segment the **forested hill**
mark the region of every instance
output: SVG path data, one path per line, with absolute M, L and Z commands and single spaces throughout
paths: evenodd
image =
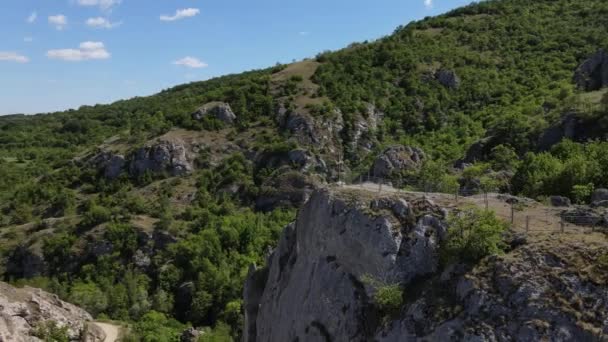
M 0 269 L 6 280 L 23 281 L 51 290 L 99 315 L 140 323 L 141 335 L 154 326 L 166 326 L 168 335 L 188 322 L 198 326 L 215 326 L 218 333 L 240 334 L 242 283 L 250 263 L 264 264 L 266 251 L 274 245 L 281 229 L 318 184 L 368 175 L 394 180 L 395 185 L 439 191 L 498 189 L 538 198 L 559 194 L 580 202 L 589 201 L 594 188 L 608 187 L 607 114 L 608 56 L 602 49 L 608 48 L 608 2 L 601 0 L 501 0 L 481 2 L 397 28 L 394 33 L 374 42 L 355 43 L 337 52 L 324 52 L 309 60 L 174 87 L 155 95 L 49 114 L 0 117 L 0 246 L 4 267 Z

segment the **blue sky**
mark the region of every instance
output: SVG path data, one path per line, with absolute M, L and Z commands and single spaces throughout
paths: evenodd
M 339 49 L 353 42 L 378 38 L 392 32 L 397 26 L 467 4 L 470 0 L 237 0 L 1 0 L 0 29 L 0 114 L 47 112 L 77 107 L 84 104 L 106 103 L 135 96 L 150 95 L 171 86 L 230 73 L 265 67 L 313 56 L 319 51 Z

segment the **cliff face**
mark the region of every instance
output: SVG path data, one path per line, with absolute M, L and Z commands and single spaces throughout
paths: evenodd
M 406 200 L 395 197 L 375 199 L 364 193 L 322 190 L 315 192 L 300 212 L 295 223 L 286 228 L 276 250 L 269 256 L 268 267 L 251 271 L 245 286 L 245 341 L 430 341 L 459 340 L 492 341 L 526 340 L 581 341 L 601 340 L 608 329 L 608 289 L 605 275 L 608 268 L 605 236 L 598 234 L 572 237 L 552 236 L 531 239 L 502 256 L 489 257 L 473 268 L 457 264 L 439 270 L 437 254 L 445 232 L 445 211 L 426 200 Z M 375 295 L 381 286 L 399 283 L 403 288 L 403 304 L 397 315 L 381 318 Z
M 322 190 L 314 193 L 309 201 L 300 212 L 296 223 L 286 228 L 277 248 L 270 258 L 268 268 L 251 273 L 245 289 L 246 322 L 245 341 L 366 341 L 375 335 L 379 319 L 372 299 L 375 290 L 371 283 L 404 284 L 417 277 L 435 272 L 437 268 L 437 247 L 446 229 L 442 221 L 444 214 L 439 208 L 428 202 L 409 203 L 402 199 L 390 198 L 362 200 L 361 194 L 344 192 L 339 193 Z

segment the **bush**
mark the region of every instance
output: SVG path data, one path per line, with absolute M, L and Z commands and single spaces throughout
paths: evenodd
M 380 314 L 385 319 L 396 316 L 399 312 L 404 303 L 403 296 L 403 290 L 400 284 L 387 284 L 374 278 L 369 275 L 364 275 L 362 278 L 362 282 L 371 287 L 375 288 L 376 291 L 373 297 L 374 303 Z
M 452 216 L 448 220 L 449 225 L 448 236 L 442 246 L 440 255 L 441 260 L 444 265 L 461 262 L 470 263 L 475 263 L 488 255 L 501 254 L 506 247 L 502 237 L 509 225 L 497 218 L 493 212 L 476 209 L 472 209 L 458 215 Z
M 397 284 L 388 285 L 380 286 L 374 296 L 374 300 L 380 312 L 383 317 L 392 317 L 398 314 L 400 310 L 403 305 L 403 292 L 401 286 Z
M 585 185 L 574 185 L 572 190 L 572 194 L 574 198 L 575 203 L 579 204 L 583 204 L 588 202 L 591 198 L 591 196 L 594 190 L 594 185 L 592 184 L 589 184 Z
M 70 340 L 67 327 L 59 327 L 56 322 L 52 321 L 46 321 L 38 326 L 33 333 L 34 336 L 46 342 L 69 342 Z
M 168 341 L 178 341 L 182 332 L 187 327 L 174 319 L 170 318 L 163 314 L 155 311 L 150 311 L 141 318 L 134 326 L 132 331 L 125 341 L 165 342 Z

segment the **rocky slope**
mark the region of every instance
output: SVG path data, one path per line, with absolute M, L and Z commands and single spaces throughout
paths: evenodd
M 437 256 L 445 230 L 445 210 L 423 199 L 406 201 L 397 197 L 375 199 L 364 193 L 320 190 L 314 193 L 299 214 L 296 222 L 286 228 L 276 250 L 270 255 L 267 268 L 251 271 L 244 289 L 245 305 L 245 341 L 444 341 L 452 340 L 503 341 L 521 340 L 582 341 L 602 340 L 607 327 L 608 287 L 606 281 L 606 239 L 601 235 L 569 237 L 555 236 L 534 240 L 515 247 L 506 255 L 487 258 L 473 268 L 455 264 L 440 270 Z M 397 316 L 380 317 L 375 295 L 381 287 L 392 284 L 402 284 L 404 303 Z
M 106 336 L 95 326 L 88 323 L 93 320 L 91 315 L 79 307 L 62 301 L 56 296 L 34 288 L 26 287 L 22 289 L 15 288 L 5 283 L 0 283 L 0 341 L 24 342 L 43 341 L 35 336 L 49 324 L 54 324 L 58 327 L 62 328 L 66 327 L 69 338 L 74 341 L 104 341 Z

